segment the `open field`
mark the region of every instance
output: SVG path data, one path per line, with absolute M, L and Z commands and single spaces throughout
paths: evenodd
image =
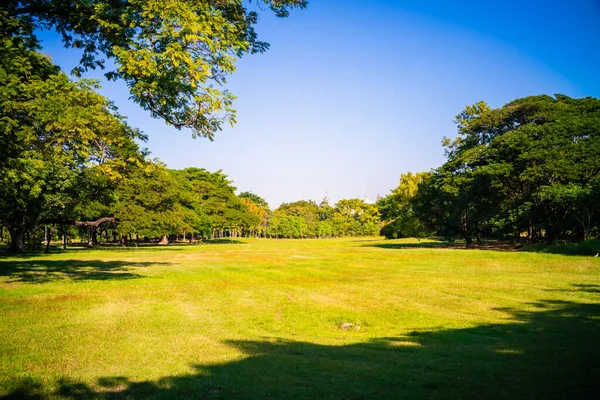
M 71 250 L 58 254 L 0 258 L 0 398 L 241 398 L 256 399 L 521 398 L 596 398 L 600 392 L 600 258 L 500 251 L 437 248 L 433 242 L 422 248 L 407 240 L 338 239 L 334 240 L 243 240 L 238 244 L 226 244 L 102 250 Z

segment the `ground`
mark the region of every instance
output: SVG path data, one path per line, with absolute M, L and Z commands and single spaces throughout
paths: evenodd
M 436 241 L 356 239 L 294 240 L 241 239 L 237 242 L 147 248 L 70 250 L 45 256 L 0 257 L 0 398 L 162 398 L 284 399 L 497 398 L 502 399 L 597 398 L 600 388 L 600 258 L 534 253 L 438 247 Z

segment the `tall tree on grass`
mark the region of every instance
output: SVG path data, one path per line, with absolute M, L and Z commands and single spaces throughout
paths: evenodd
M 232 186 L 232 183 L 222 171 L 212 173 L 204 169 L 196 168 L 188 168 L 177 172 L 180 176 L 188 181 L 200 204 L 202 211 L 207 215 L 212 231 L 212 237 L 216 236 L 222 237 L 227 233 L 235 235 L 240 230 L 247 229 L 259 223 L 259 218 L 251 213 L 249 213 L 247 208 L 235 194 L 236 188 Z
M 96 170 L 112 179 L 119 179 L 125 166 L 138 161 L 141 156 L 134 139 L 145 139 L 136 129 L 130 128 L 107 100 L 95 92 L 97 86 L 94 81 L 84 80 L 74 83 L 43 55 L 35 51 L 36 43 L 28 31 L 29 26 L 6 17 L 6 13 L 0 13 L 0 30 L 4 39 L 0 43 L 0 221 L 10 231 L 12 251 L 20 252 L 25 251 L 25 237 L 35 229 L 44 213 L 65 218 L 70 209 L 86 194 L 81 183 L 89 171 Z
M 212 139 L 215 132 L 221 129 L 223 122 L 235 123 L 235 112 L 232 107 L 233 95 L 222 88 L 228 75 L 234 72 L 236 59 L 247 53 L 264 52 L 270 45 L 258 40 L 254 27 L 258 21 L 258 11 L 262 2 L 280 17 L 286 17 L 293 7 L 305 8 L 307 0 L 257 0 L 246 4 L 241 0 L 34 0 L 29 1 L 9 0 L 3 2 L 0 12 L 8 22 L 21 24 L 32 38 L 34 29 L 54 29 L 61 36 L 66 47 L 83 50 L 80 62 L 73 72 L 78 75 L 89 69 L 104 68 L 108 58 L 116 67 L 105 74 L 110 79 L 122 79 L 129 87 L 132 99 L 153 115 L 178 128 L 191 128 L 194 136 L 204 136 Z
M 376 206 L 361 199 L 342 199 L 335 205 L 333 220 L 334 229 L 339 236 L 374 236 L 378 234 L 381 224 L 378 211 Z
M 275 216 L 280 217 L 280 221 L 284 221 L 282 226 L 286 226 L 285 232 L 297 232 L 291 237 L 312 237 L 316 236 L 316 225 L 319 220 L 319 206 L 312 200 L 302 200 L 294 202 L 281 204 L 274 212 Z M 299 224 L 296 219 L 284 218 L 282 217 L 297 217 L 305 221 L 301 224 Z M 284 235 L 281 232 L 279 236 L 288 237 Z
M 406 174 L 401 174 L 399 184 L 389 195 L 382 198 L 377 202 L 377 207 L 384 225 L 381 230 L 381 234 L 388 238 L 415 237 L 425 236 L 427 232 L 425 225 L 418 219 L 413 210 L 413 200 L 417 193 L 419 184 L 425 180 L 430 178 L 432 174 L 428 172 L 419 172 L 415 174 L 409 172 Z
M 597 220 L 597 205 L 600 201 L 597 182 L 600 177 L 600 100 L 592 98 L 574 99 L 563 95 L 549 96 L 543 95 L 518 99 L 500 108 L 492 109 L 481 103 L 466 108 L 457 118 L 459 134 L 455 140 L 445 140 L 447 162 L 435 172 L 432 182 L 427 185 L 420 209 L 425 216 L 438 209 L 437 222 L 459 230 L 469 244 L 469 237 L 481 231 L 484 226 L 495 231 L 497 235 L 518 237 L 525 231 L 529 241 L 544 237 L 547 241 L 559 238 L 587 238 Z
M 238 195 L 240 200 L 246 207 L 248 212 L 256 217 L 258 221 L 255 225 L 250 227 L 249 235 L 263 236 L 267 233 L 267 229 L 269 224 L 269 220 L 272 214 L 268 204 L 263 198 L 250 192 L 243 192 Z
M 178 171 L 169 170 L 157 163 L 149 162 L 136 169 L 121 182 L 115 192 L 116 201 L 112 207 L 112 215 L 118 220 L 117 231 L 123 235 L 132 234 L 151 237 L 162 237 L 184 231 L 192 233 L 205 233 L 209 228 L 209 222 L 191 185 Z

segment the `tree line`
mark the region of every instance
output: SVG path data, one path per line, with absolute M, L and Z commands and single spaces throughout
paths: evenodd
M 375 206 L 360 199 L 341 200 L 332 207 L 325 199 L 318 205 L 313 201 L 300 201 L 284 204 L 272 211 L 267 202 L 257 195 L 246 191 L 236 196 L 236 189 L 223 171 L 211 172 L 201 168 L 169 169 L 155 160 L 142 159 L 142 155 L 118 177 L 100 172 L 97 165 L 73 171 L 71 180 L 58 183 L 47 181 L 36 195 L 18 199 L 21 207 L 3 202 L 0 207 L 3 214 L 2 223 L 8 234 L 2 235 L 10 241 L 12 250 L 17 252 L 36 249 L 44 242 L 49 246 L 51 240 L 77 238 L 91 247 L 102 243 L 119 243 L 124 246 L 130 241 L 168 243 L 173 240 L 194 242 L 211 239 L 243 237 L 304 238 L 377 235 L 379 228 L 379 217 Z M 21 180 L 11 187 L 14 192 L 25 182 Z M 39 178 L 46 173 L 40 170 L 41 175 L 27 176 L 27 180 Z M 5 192 L 3 196 L 8 199 L 11 194 Z
M 236 0 L 197 2 L 182 0 L 137 2 L 123 1 L 7 1 L 0 8 L 0 239 L 9 240 L 13 251 L 22 252 L 48 238 L 78 234 L 92 245 L 100 241 L 125 241 L 130 238 L 168 241 L 170 235 L 187 239 L 245 236 L 289 238 L 383 235 L 390 237 L 442 235 L 462 238 L 470 246 L 486 238 L 517 241 L 583 240 L 600 235 L 600 100 L 592 98 L 575 99 L 563 95 L 526 97 L 492 110 L 484 101 L 468 106 L 456 118 L 458 136 L 443 140 L 447 161 L 434 171 L 402 174 L 397 188 L 373 205 L 358 199 L 345 199 L 332 206 L 328 201 L 296 201 L 271 210 L 265 200 L 252 193 L 237 194 L 223 171 L 211 172 L 196 167 L 170 171 L 141 147 L 147 136 L 127 123 L 110 101 L 97 93 L 98 81 L 86 79 L 73 80 L 43 54 L 35 33 L 40 28 L 54 29 L 68 47 L 82 50 L 82 58 L 71 74 L 78 76 L 86 70 L 105 67 L 105 58 L 113 61 L 115 69 L 106 73 L 108 79 L 122 79 L 128 85 L 132 99 L 154 116 L 178 128 L 190 128 L 193 135 L 211 138 L 224 122 L 234 123 L 233 95 L 221 88 L 235 68 L 235 60 L 244 54 L 266 51 L 268 44 L 258 40 L 254 27 L 258 20 L 258 11 Z M 262 0 L 276 15 L 286 17 L 292 8 L 306 8 L 306 0 Z
M 447 160 L 440 168 L 424 173 L 402 175 L 399 186 L 379 203 L 382 216 L 386 222 L 381 232 L 388 237 L 414 236 L 435 234 L 462 237 L 468 246 L 481 242 L 482 237 L 528 242 L 577 241 L 600 236 L 600 100 L 591 97 L 576 99 L 561 95 L 550 96 L 542 95 L 518 99 L 493 110 L 483 101 L 467 107 L 456 118 L 459 133 L 455 139 L 444 139 L 443 143 Z

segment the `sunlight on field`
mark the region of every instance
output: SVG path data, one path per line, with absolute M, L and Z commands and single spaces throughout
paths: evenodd
M 399 397 L 562 398 L 588 396 L 598 390 L 600 314 L 600 262 L 599 258 L 437 247 L 435 241 L 360 239 L 312 240 L 257 240 L 231 244 L 208 244 L 136 249 L 74 250 L 46 256 L 0 257 L 0 395 L 19 397 L 96 398 L 118 394 L 135 398 L 209 397 L 214 398 L 391 398 Z

